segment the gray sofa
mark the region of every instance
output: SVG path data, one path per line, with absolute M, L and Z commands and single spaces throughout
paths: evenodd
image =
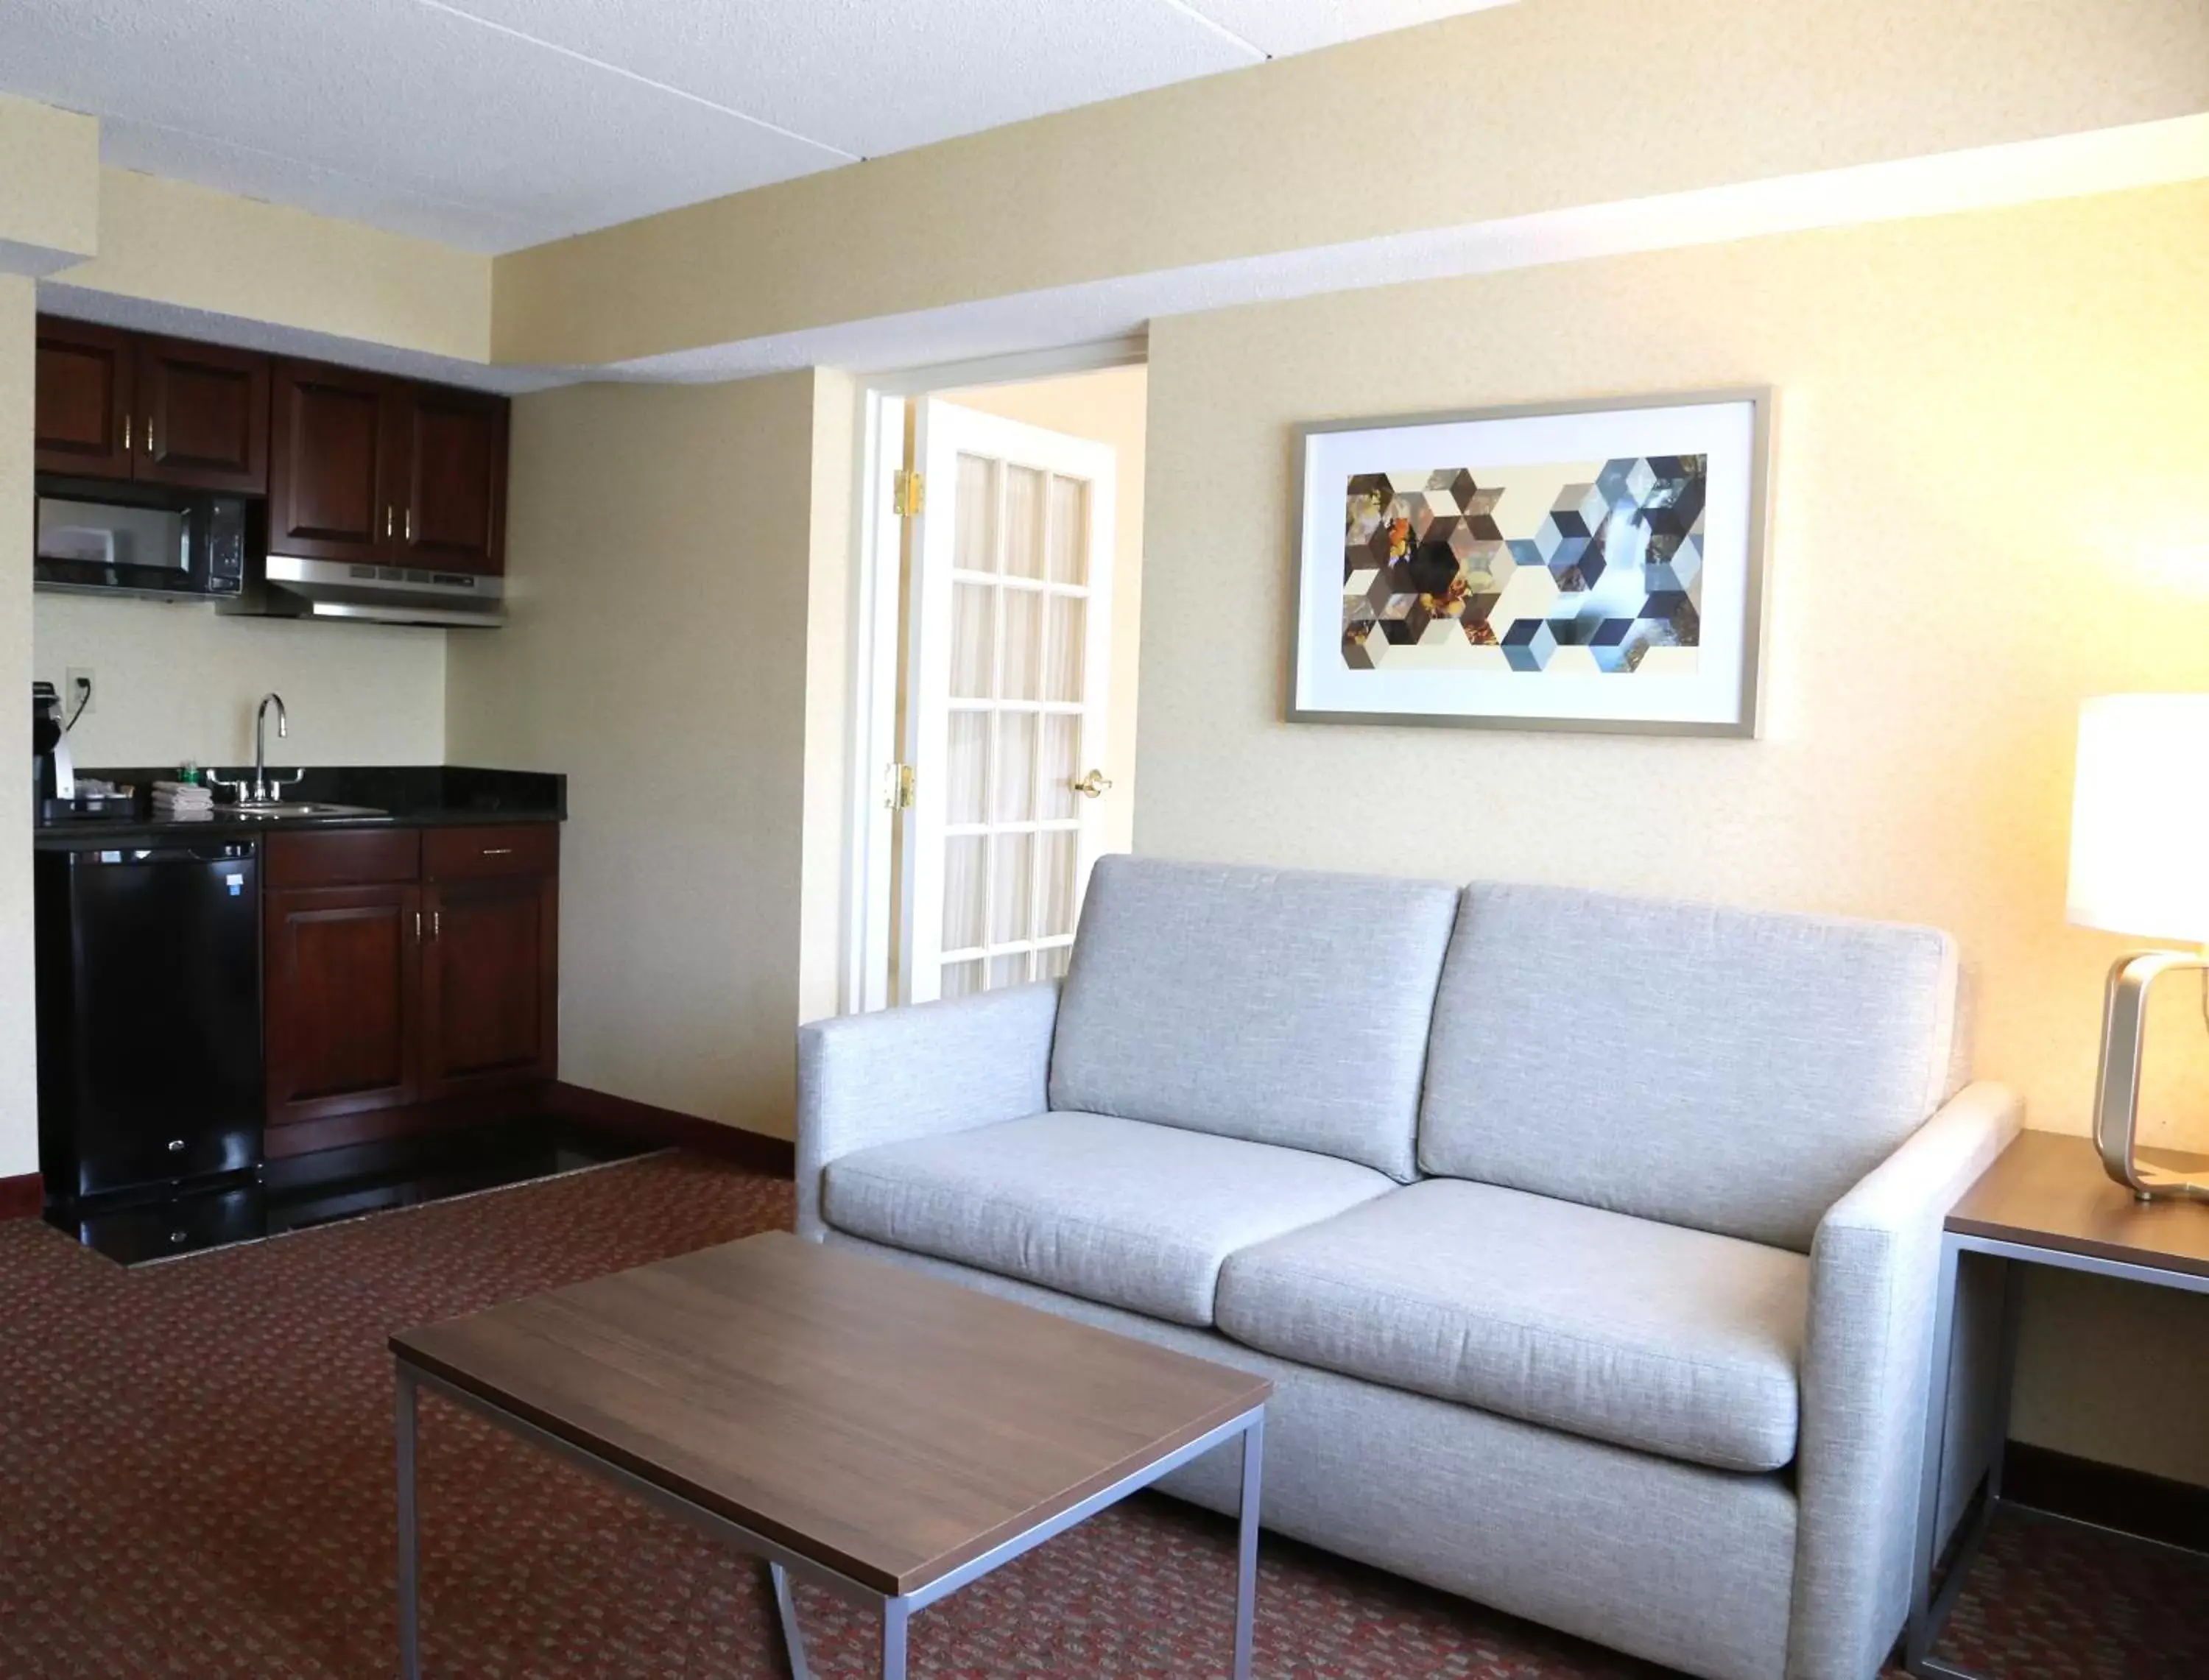
M 1961 1084 L 1955 949 L 1939 931 L 1484 883 L 1472 886 L 1108 858 L 1095 870 L 1065 981 L 817 1024 L 802 1033 L 798 1189 L 802 1232 L 1273 1377 L 1262 1518 L 1274 1530 L 1712 1680 L 1870 1680 L 1899 1631 L 1908 1597 L 1941 1213 L 2017 1129 L 2019 1105 L 2000 1087 Z M 1187 1497 L 1231 1510 L 1233 1466 L 1201 1460 L 1167 1485 Z

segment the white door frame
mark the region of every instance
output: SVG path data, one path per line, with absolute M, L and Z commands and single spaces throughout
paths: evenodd
M 857 395 L 860 455 L 852 575 L 851 773 L 846 798 L 847 867 L 840 1007 L 846 1014 L 880 1009 L 890 1004 L 894 795 L 889 779 L 901 747 L 896 727 L 902 584 L 902 521 L 894 509 L 894 475 L 902 468 L 908 399 L 967 387 L 1021 382 L 1145 363 L 1147 358 L 1147 335 L 1140 333 L 1112 340 L 870 375 L 860 381 Z

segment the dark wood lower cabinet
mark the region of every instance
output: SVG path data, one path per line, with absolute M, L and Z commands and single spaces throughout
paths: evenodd
M 548 1084 L 557 1075 L 557 828 L 551 825 L 472 829 L 386 830 L 271 835 L 268 842 L 263 913 L 268 1150 L 272 1158 L 467 1120 L 470 1100 Z
M 273 890 L 263 898 L 267 1121 L 270 1127 L 409 1102 L 416 1099 L 420 972 L 416 927 L 420 889 L 414 885 L 395 885 Z
M 523 874 L 435 882 L 424 890 L 430 930 L 423 956 L 423 1095 L 436 1099 L 493 1086 L 552 1078 L 557 1068 L 557 902 L 555 876 Z

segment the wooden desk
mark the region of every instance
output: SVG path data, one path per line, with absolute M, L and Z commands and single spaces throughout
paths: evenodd
M 429 1388 L 675 1510 L 770 1565 L 792 1671 L 800 1680 L 808 1671 L 787 1577 L 792 1572 L 882 1611 L 884 1680 L 904 1680 L 908 1616 L 1207 1451 L 1240 1438 L 1243 1457 L 1240 1564 L 1233 1674 L 1248 1680 L 1255 1594 L 1260 1465 L 1267 1379 L 1078 1323 L 892 1265 L 777 1233 L 764 1234 L 395 1335 L 402 1672 L 418 1680 L 418 1578 L 413 1474 L 416 1388 Z
M 1989 1524 L 2002 1505 L 2001 1458 L 2014 1373 L 2019 1267 L 2031 1264 L 2084 1272 L 2198 1293 L 2209 1293 L 2209 1206 L 2190 1201 L 2140 1201 L 2107 1176 L 2090 1139 L 2026 1130 L 2017 1138 L 1947 1215 L 1943 1231 L 1911 1608 L 1904 1649 L 1910 1673 L 1946 1680 L 1980 1680 L 1978 1677 L 1932 1653 Z M 2002 1328 L 1998 1366 L 1994 1456 L 1984 1478 L 1983 1496 L 1936 1595 L 1933 1586 L 1954 1338 L 1959 1263 L 1965 1253 L 1986 1254 L 2004 1262 Z M 2158 1151 L 2159 1159 L 2177 1166 L 2196 1159 Z

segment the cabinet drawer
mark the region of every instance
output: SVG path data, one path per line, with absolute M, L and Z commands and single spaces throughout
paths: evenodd
M 500 875 L 547 875 L 557 872 L 558 827 L 552 822 L 528 822 L 472 828 L 432 828 L 423 832 L 424 876 L 433 880 Z
M 278 833 L 266 837 L 264 883 L 271 888 L 354 885 L 412 882 L 420 874 L 420 834 L 412 829 L 370 829 L 315 833 Z

